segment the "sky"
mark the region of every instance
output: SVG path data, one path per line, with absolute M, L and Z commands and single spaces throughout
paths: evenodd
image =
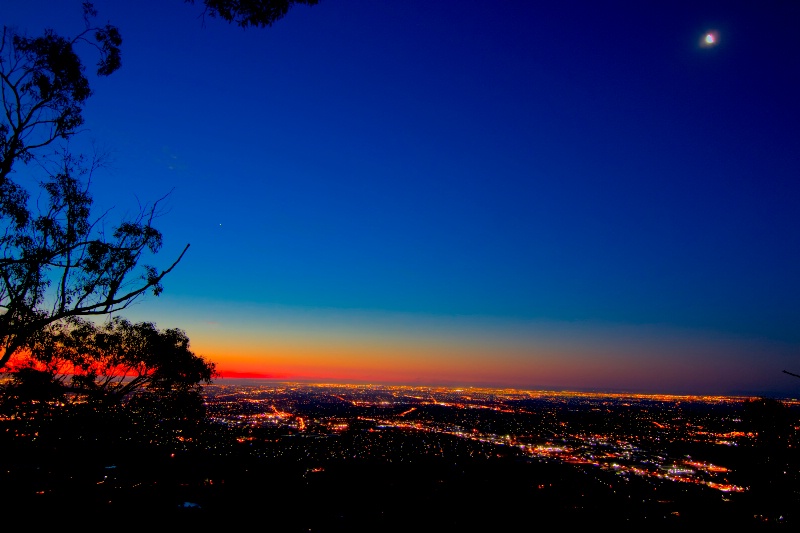
M 134 215 L 141 206 L 166 196 L 156 225 L 164 233 L 164 248 L 147 262 L 166 268 L 189 243 L 188 253 L 164 282 L 164 294 L 137 301 L 123 316 L 185 331 L 195 352 L 214 362 L 223 376 L 257 376 L 293 380 L 689 394 L 800 395 L 800 380 L 782 372 L 800 373 L 800 46 L 800 3 L 787 1 L 741 2 L 678 2 L 321 0 L 317 6 L 297 6 L 271 27 L 245 29 L 202 15 L 202 7 L 178 0 L 95 1 L 99 21 L 118 25 L 123 38 L 121 70 L 107 78 L 91 79 L 94 93 L 85 107 L 85 130 L 69 142 L 73 151 L 96 150 L 106 156 L 106 166 L 91 177 L 97 214 L 109 210 L 107 224 Z M 83 28 L 78 0 L 1 0 L 0 22 L 35 35 L 47 27 L 72 36 Z

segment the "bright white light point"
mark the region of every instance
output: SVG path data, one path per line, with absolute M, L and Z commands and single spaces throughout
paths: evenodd
M 700 48 L 707 48 L 714 47 L 718 45 L 718 31 L 712 30 L 705 33 L 701 38 L 699 44 Z

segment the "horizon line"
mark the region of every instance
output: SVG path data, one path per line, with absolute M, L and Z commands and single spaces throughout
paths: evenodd
M 275 376 L 253 373 L 245 373 L 227 372 L 215 379 L 248 381 L 263 381 L 277 383 L 329 386 L 343 386 L 429 388 L 463 389 L 484 390 L 503 390 L 508 391 L 584 395 L 637 396 L 688 398 L 706 398 L 721 397 L 734 399 L 739 398 L 771 398 L 800 403 L 799 396 L 776 391 L 744 391 L 724 393 L 666 392 L 651 392 L 617 389 L 598 389 L 590 390 L 565 387 L 548 387 L 477 384 L 418 383 L 386 381 L 338 380 L 315 378 L 292 378 L 288 376 Z M 214 379 L 210 384 L 216 384 Z

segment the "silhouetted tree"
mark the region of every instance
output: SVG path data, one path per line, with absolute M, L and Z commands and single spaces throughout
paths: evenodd
M 312 6 L 318 4 L 319 0 L 203 0 L 202 2 L 205 7 L 205 13 L 212 17 L 218 17 L 228 22 L 234 23 L 241 27 L 245 28 L 249 26 L 264 27 L 272 26 L 277 21 L 284 17 L 295 4 L 300 4 Z M 194 4 L 196 0 L 184 0 L 188 3 Z
M 13 379 L 3 387 L 0 402 L 2 410 L 39 428 L 44 424 L 53 425 L 51 418 L 78 424 L 60 423 L 61 431 L 74 434 L 87 431 L 102 432 L 106 426 L 129 432 L 137 424 L 140 431 L 152 435 L 195 425 L 205 419 L 205 408 L 202 396 L 202 385 L 210 383 L 215 374 L 215 365 L 192 352 L 186 334 L 178 329 L 159 330 L 153 323 L 143 322 L 135 324 L 117 317 L 101 325 L 77 318 L 52 323 L 35 334 L 29 342 L 27 357 L 12 372 Z
M 215 374 L 215 364 L 191 352 L 187 335 L 180 329 L 159 329 L 151 322 L 132 323 L 121 317 L 116 317 L 100 325 L 75 317 L 52 323 L 34 335 L 29 343 L 29 352 L 21 367 L 48 373 L 55 381 L 63 384 L 65 390 L 86 400 L 123 404 L 138 394 L 145 393 L 166 396 L 173 393 L 190 393 L 199 391 L 202 383 L 209 383 Z
M 3 109 L 0 118 L 0 369 L 6 366 L 13 355 L 25 349 L 32 336 L 50 324 L 74 317 L 110 314 L 121 310 L 147 291 L 160 294 L 162 278 L 174 268 L 188 248 L 166 269 L 139 264 L 145 254 L 158 252 L 162 244 L 162 234 L 151 225 L 158 212 L 158 202 L 146 207 L 133 219 L 123 221 L 106 234 L 103 217 L 91 218 L 92 201 L 87 182 L 97 163 L 69 153 L 64 142 L 77 133 L 83 123 L 82 106 L 91 93 L 84 65 L 76 50 L 79 45 L 87 45 L 98 52 L 97 75 L 108 76 L 121 66 L 120 47 L 122 40 L 117 28 L 109 24 L 96 26 L 91 22 L 98 15 L 90 3 L 83 3 L 85 27 L 76 37 L 66 38 L 47 29 L 42 36 L 30 38 L 4 26 L 0 48 L 0 93 Z M 28 174 L 23 180 L 16 179 L 16 172 L 22 169 L 29 173 L 39 169 L 44 174 L 35 195 L 21 183 L 33 181 Z

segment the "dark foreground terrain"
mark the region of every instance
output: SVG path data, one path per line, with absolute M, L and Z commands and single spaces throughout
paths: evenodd
M 675 483 L 653 484 L 642 478 L 622 478 L 606 472 L 590 472 L 576 465 L 526 459 L 509 454 L 488 458 L 459 460 L 421 456 L 415 460 L 399 462 L 373 459 L 299 461 L 295 458 L 261 459 L 248 456 L 220 457 L 205 453 L 171 452 L 155 449 L 93 449 L 91 445 L 65 455 L 55 450 L 47 456 L 9 455 L 5 448 L 0 479 L 1 499 L 5 512 L 32 525 L 63 524 L 78 521 L 93 529 L 120 523 L 145 528 L 168 524 L 217 527 L 253 524 L 261 531 L 414 531 L 497 530 L 538 531 L 544 526 L 609 526 L 622 529 L 693 527 L 795 530 L 797 516 L 771 516 L 770 511 L 790 504 L 791 493 L 771 492 L 772 500 L 749 493 L 725 495 L 699 486 Z
M 540 531 L 544 528 L 609 527 L 618 530 L 724 529 L 797 531 L 800 524 L 800 465 L 797 410 L 769 402 L 557 395 L 540 398 L 461 391 L 433 391 L 262 386 L 212 389 L 207 402 L 211 417 L 206 423 L 166 425 L 163 421 L 114 426 L 118 419 L 45 418 L 38 427 L 21 418 L 5 418 L 0 426 L 0 502 L 6 525 L 18 524 L 38 530 L 74 525 L 86 530 L 250 527 L 275 532 L 436 531 Z M 769 415 L 777 405 L 780 417 Z

